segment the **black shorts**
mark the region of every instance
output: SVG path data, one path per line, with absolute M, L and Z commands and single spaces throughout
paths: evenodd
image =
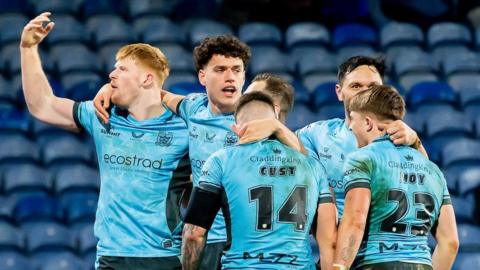
M 221 259 L 224 249 L 226 245 L 226 242 L 217 242 L 219 243 L 206 244 L 204 250 L 201 260 L 199 270 L 217 270 L 221 269 Z
M 382 263 L 366 265 L 361 267 L 354 268 L 354 269 L 361 270 L 432 270 L 433 268 L 429 265 L 416 263 L 394 262 L 388 262 L 386 263 Z
M 104 256 L 100 256 L 98 262 L 99 264 L 97 270 L 181 270 L 182 268 L 180 260 L 177 256 L 167 257 L 149 257 L 145 258 L 141 257 L 124 257 Z

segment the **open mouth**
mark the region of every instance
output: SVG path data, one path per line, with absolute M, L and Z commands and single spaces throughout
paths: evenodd
M 229 96 L 233 95 L 237 90 L 236 89 L 234 86 L 226 86 L 228 87 L 224 87 L 222 90 L 222 92 Z

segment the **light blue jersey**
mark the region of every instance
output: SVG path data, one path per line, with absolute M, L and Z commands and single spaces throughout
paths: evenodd
M 263 140 L 257 142 L 230 147 L 216 152 L 209 158 L 204 166 L 199 183 L 199 188 L 218 194 L 224 194 L 224 208 L 227 209 L 225 217 L 228 227 L 229 237 L 231 245 L 222 258 L 222 269 L 315 269 L 311 256 L 308 234 L 319 203 L 333 202 L 325 176 L 324 168 L 315 158 L 307 157 L 275 140 Z
M 97 256 L 156 257 L 179 256 L 180 252 L 182 224 L 179 217 L 178 201 L 188 181 L 190 168 L 188 161 L 188 136 L 184 121 L 167 109 L 161 116 L 140 122 L 117 108 L 112 109 L 109 124 L 105 126 L 96 116 L 92 102 L 81 102 L 74 105 L 74 118 L 78 126 L 83 128 L 92 136 L 95 143 L 101 179 L 101 185 L 94 229 L 95 235 L 98 239 Z
M 431 265 L 431 256 L 427 241 L 428 235 L 437 222 L 442 205 L 451 203 L 445 180 L 439 168 L 416 150 L 408 146 L 395 146 L 385 135 L 368 145 L 349 155 L 344 168 L 344 177 L 346 193 L 355 188 L 363 187 L 371 189 L 371 200 L 365 235 L 354 265 L 359 266 L 387 262 L 401 262 L 425 264 Z
M 192 176 L 194 186 L 198 186 L 198 182 L 201 175 L 201 169 L 208 157 L 217 151 L 225 147 L 233 145 L 239 140 L 236 134 L 231 130 L 231 126 L 235 123 L 233 112 L 228 114 L 213 114 L 209 106 L 206 94 L 192 94 L 185 97 L 179 105 L 177 112 L 186 122 L 188 127 L 190 160 L 192 168 Z M 208 234 L 207 243 L 225 242 L 227 238 L 225 228 L 225 224 L 222 212 L 220 210 Z
M 327 177 L 330 185 L 334 191 L 339 218 L 341 218 L 343 213 L 344 200 L 345 196 L 345 184 L 343 180 L 343 167 L 346 156 L 357 149 L 357 142 L 354 135 L 345 124 L 345 120 L 336 118 L 324 121 L 315 122 L 297 131 L 297 135 L 310 155 L 320 159 L 321 162 L 327 170 Z

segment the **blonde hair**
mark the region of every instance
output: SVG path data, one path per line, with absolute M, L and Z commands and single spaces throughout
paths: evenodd
M 353 111 L 371 113 L 381 120 L 402 120 L 405 114 L 405 103 L 403 99 L 396 89 L 390 86 L 384 85 L 376 85 L 358 93 L 350 100 L 348 107 L 348 113 Z
M 134 60 L 139 62 L 139 64 L 152 69 L 157 77 L 157 82 L 163 85 L 164 81 L 168 77 L 170 70 L 169 64 L 167 58 L 160 49 L 152 46 L 148 44 L 139 43 L 122 46 L 118 51 L 116 55 L 116 60 L 122 60 L 126 58 L 130 58 Z

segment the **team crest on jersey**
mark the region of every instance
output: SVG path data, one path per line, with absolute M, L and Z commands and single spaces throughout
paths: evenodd
M 276 148 L 275 148 L 272 150 L 274 154 L 281 154 L 282 152 L 280 149 Z
M 408 155 L 404 157 L 406 158 L 405 159 L 408 161 L 413 161 L 413 156 L 409 155 Z
M 227 132 L 226 137 L 225 135 L 224 147 L 233 145 L 237 143 L 238 139 L 237 135 L 235 133 L 231 132 Z
M 160 131 L 157 136 L 157 139 L 155 144 L 159 146 L 166 147 L 170 146 L 172 144 L 173 134 L 174 133 L 170 132 Z

